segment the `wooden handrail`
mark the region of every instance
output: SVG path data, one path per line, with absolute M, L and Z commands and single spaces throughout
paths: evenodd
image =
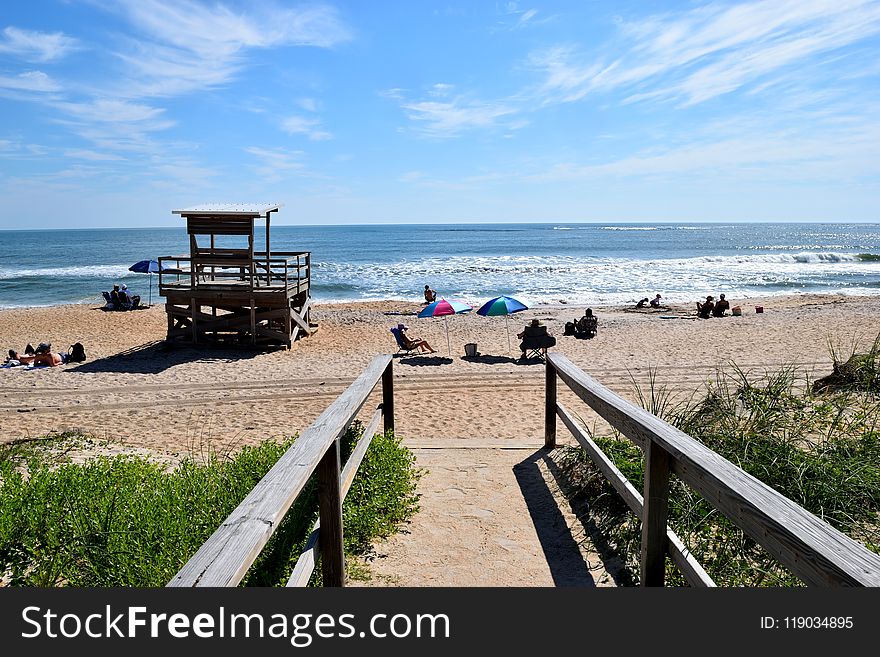
M 666 513 L 668 471 L 674 473 L 809 586 L 880 586 L 880 557 L 688 435 L 646 411 L 626 401 L 591 378 L 563 355 L 554 353 L 547 357 L 548 381 L 551 370 L 581 399 L 616 429 L 643 448 L 647 460 L 643 506 L 642 583 L 663 585 L 662 569 L 658 572 L 658 555 L 664 555 L 669 547 Z M 554 395 L 547 394 L 546 404 L 553 407 L 554 432 L 558 404 Z
M 322 528 L 329 528 L 332 536 L 321 536 L 322 559 L 325 585 L 343 585 L 345 575 L 338 570 L 343 562 L 341 500 L 338 454 L 338 440 L 352 422 L 380 380 L 390 382 L 392 355 L 381 355 L 374 358 L 361 375 L 295 440 L 293 444 L 166 586 L 173 587 L 235 586 L 240 582 L 312 475 L 317 471 Z
M 365 428 L 361 438 L 346 462 L 340 478 L 341 497 L 344 500 L 350 488 L 362 460 L 377 430 L 383 414 L 384 409 L 380 406 L 375 412 L 369 423 Z M 320 521 L 316 521 L 306 543 L 305 547 L 298 560 L 287 583 L 287 587 L 305 587 L 310 579 L 316 562 L 316 556 L 320 548 Z

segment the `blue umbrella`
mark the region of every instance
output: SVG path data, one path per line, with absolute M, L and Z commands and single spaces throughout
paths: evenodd
M 449 338 L 448 327 L 445 321 L 447 316 L 465 312 L 472 310 L 471 306 L 462 302 L 453 300 L 449 301 L 444 299 L 440 299 L 431 303 L 418 313 L 419 318 L 443 316 L 446 330 L 448 352 L 451 354 L 451 350 Z
M 149 304 L 151 307 L 152 278 L 152 274 L 160 272 L 160 266 L 157 260 L 142 260 L 129 267 L 129 271 L 140 273 L 150 273 L 150 279 Z M 166 270 L 166 267 L 162 265 L 162 270 Z
M 509 327 L 507 317 L 511 314 L 522 311 L 527 310 L 527 306 L 518 300 L 507 296 L 504 295 L 491 299 L 484 304 L 477 310 L 477 314 L 484 316 L 505 316 L 505 322 L 507 331 L 508 349 L 510 352 L 510 342 Z

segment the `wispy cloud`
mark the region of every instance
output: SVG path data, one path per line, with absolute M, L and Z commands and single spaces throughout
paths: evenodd
M 518 2 L 506 2 L 498 11 L 502 17 L 496 29 L 508 31 L 515 31 L 547 22 L 551 19 L 548 15 L 539 17 L 539 10 L 533 8 L 525 9 L 521 9 Z
M 166 110 L 143 104 L 114 99 L 98 99 L 93 101 L 76 103 L 72 102 L 59 102 L 54 105 L 72 116 L 89 122 L 104 123 L 127 123 L 150 124 L 152 130 L 164 129 L 172 126 L 173 122 L 159 120 Z
M 574 47 L 556 47 L 533 53 L 529 63 L 545 75 L 541 91 L 549 102 L 568 102 L 582 99 L 591 92 L 624 89 L 631 91 L 630 101 L 669 99 L 687 107 L 762 81 L 768 74 L 807 62 L 817 56 L 880 34 L 880 4 L 867 0 L 782 0 L 773 2 L 754 2 L 739 4 L 709 4 L 683 13 L 662 15 L 619 24 L 619 38 L 602 48 L 617 55 L 593 58 Z
M 831 117 L 820 123 L 809 122 L 788 127 L 782 121 L 770 126 L 765 120 L 731 119 L 714 123 L 695 133 L 671 135 L 664 143 L 642 149 L 632 154 L 588 164 L 560 163 L 528 178 L 539 181 L 567 181 L 608 179 L 631 180 L 642 178 L 677 180 L 733 179 L 765 182 L 770 180 L 802 185 L 806 182 L 826 184 L 836 181 L 848 181 L 880 175 L 880 164 L 874 155 L 880 147 L 880 129 L 875 124 L 870 111 L 864 116 L 853 116 L 849 122 L 841 123 Z
M 293 172 L 301 172 L 305 170 L 305 166 L 302 161 L 303 153 L 299 151 L 289 151 L 282 149 L 273 149 L 253 146 L 244 148 L 243 151 L 255 157 L 257 162 L 252 167 L 255 173 L 265 182 L 277 182 L 284 179 L 286 174 Z
M 84 149 L 69 149 L 64 152 L 65 157 L 76 159 L 82 159 L 92 161 L 118 161 L 126 159 L 116 154 Z
M 308 137 L 310 140 L 317 141 L 327 140 L 332 138 L 332 134 L 326 131 L 321 129 L 321 121 L 318 119 L 314 119 L 297 116 L 290 116 L 283 120 L 281 126 L 283 131 L 291 135 L 302 134 Z
M 120 53 L 120 57 L 132 68 L 129 93 L 144 95 L 171 95 L 218 86 L 231 80 L 245 65 L 245 55 L 248 50 L 290 46 L 332 47 L 351 38 L 350 30 L 343 24 L 334 8 L 326 5 L 315 5 L 293 8 L 279 7 L 273 4 L 255 4 L 251 13 L 237 12 L 223 4 L 204 4 L 188 0 L 126 0 L 117 8 L 143 38 L 134 41 L 129 52 Z
M 54 61 L 62 58 L 79 47 L 78 41 L 59 32 L 55 33 L 49 33 L 26 30 L 10 26 L 4 29 L 0 38 L 0 53 L 13 55 L 27 61 L 41 63 Z
M 484 128 L 496 125 L 501 117 L 509 116 L 517 113 L 519 109 L 501 102 L 486 102 L 459 97 L 446 102 L 431 100 L 416 102 L 405 102 L 401 105 L 409 118 L 418 124 L 417 132 L 433 138 L 446 138 L 455 136 L 466 130 L 477 128 Z
M 13 77 L 4 76 L 0 76 L 0 89 L 6 89 L 15 91 L 36 92 L 42 93 L 49 92 L 56 92 L 62 89 L 61 85 L 46 74 L 40 71 L 28 71 Z

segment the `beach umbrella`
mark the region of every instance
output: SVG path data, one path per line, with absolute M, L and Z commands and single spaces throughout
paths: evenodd
M 484 304 L 477 310 L 477 314 L 484 316 L 504 316 L 507 333 L 508 351 L 511 349 L 508 315 L 529 309 L 525 304 L 514 298 L 503 295 L 498 297 L 491 299 Z
M 152 274 L 160 272 L 160 266 L 157 260 L 142 260 L 129 267 L 129 271 L 140 273 L 150 273 L 149 305 L 151 306 L 152 278 Z M 166 269 L 163 265 L 162 270 Z
M 451 349 L 449 337 L 448 326 L 445 320 L 450 315 L 467 312 L 473 309 L 470 305 L 459 301 L 453 300 L 448 301 L 444 299 L 440 299 L 427 305 L 422 311 L 418 313 L 418 317 L 422 318 L 433 317 L 443 317 L 446 330 L 448 353 L 451 354 Z

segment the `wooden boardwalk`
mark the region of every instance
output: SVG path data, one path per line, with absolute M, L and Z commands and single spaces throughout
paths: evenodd
M 429 470 L 420 482 L 421 510 L 401 532 L 375 545 L 375 552 L 365 560 L 373 578 L 366 582 L 351 581 L 354 586 L 519 586 L 576 586 L 580 587 L 615 586 L 614 580 L 593 545 L 586 527 L 578 520 L 562 494 L 553 455 L 532 445 L 488 447 L 492 442 L 474 438 L 471 446 L 447 446 L 442 439 L 418 441 L 421 446 L 412 448 L 420 466 Z

